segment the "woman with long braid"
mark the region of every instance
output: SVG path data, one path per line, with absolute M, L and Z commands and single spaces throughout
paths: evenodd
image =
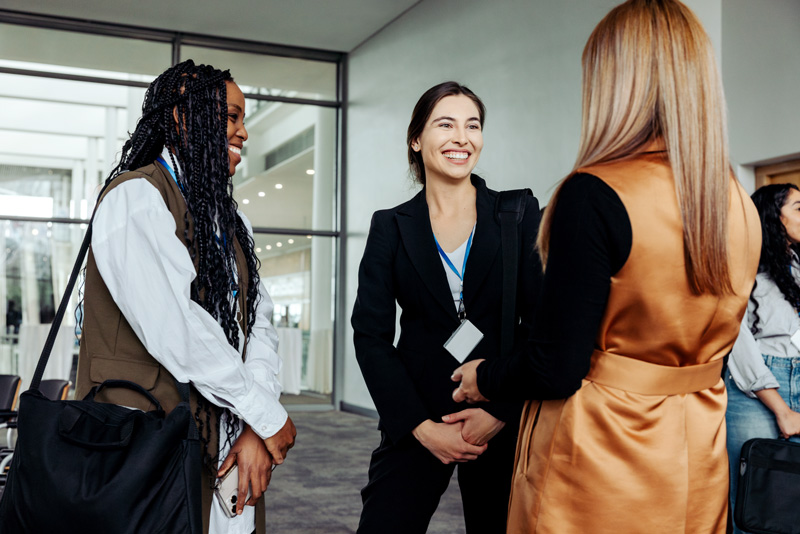
M 174 380 L 192 383 L 192 405 L 205 448 L 202 488 L 204 532 L 248 534 L 265 531 L 262 493 L 267 490 L 273 465 L 281 463 L 295 439 L 295 427 L 279 403 L 277 336 L 270 322 L 273 305 L 260 281 L 251 228 L 232 197 L 232 180 L 247 134 L 244 124 L 244 96 L 228 72 L 186 61 L 166 70 L 147 89 L 140 120 L 123 149 L 119 164 L 111 173 L 95 213 L 92 241 L 86 271 L 84 319 L 76 391 L 79 398 L 107 379 L 131 380 L 150 390 L 168 412 L 180 401 Z M 230 519 L 211 498 L 216 476 L 225 473 L 235 462 L 240 470 L 237 515 Z M 145 410 L 153 409 L 143 397 L 126 389 L 103 389 L 96 399 Z M 249 487 L 253 497 L 245 499 Z

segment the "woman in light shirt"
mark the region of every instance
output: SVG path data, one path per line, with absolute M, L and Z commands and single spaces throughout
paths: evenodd
M 797 255 L 800 250 L 800 191 L 794 184 L 774 184 L 760 187 L 752 196 L 762 222 L 762 246 L 758 273 L 738 339 L 732 350 L 725 378 L 728 392 L 727 425 L 727 440 L 731 471 L 731 507 L 734 505 L 738 482 L 740 450 L 746 441 L 753 438 L 786 438 L 800 442 L 800 319 L 800 262 Z M 740 534 L 744 532 L 736 527 L 733 533 Z
M 264 533 L 263 494 L 270 480 L 272 466 L 281 463 L 295 436 L 294 426 L 279 402 L 277 336 L 270 322 L 273 305 L 259 278 L 251 227 L 233 200 L 231 178 L 241 160 L 241 150 L 248 137 L 244 124 L 245 99 L 229 72 L 187 60 L 164 71 L 148 88 L 137 127 L 123 147 L 119 165 L 110 174 L 96 210 L 86 272 L 83 330 L 75 395 L 80 399 L 93 387 L 113 378 L 132 381 L 149 390 L 168 412 L 180 401 L 175 381 L 191 383 L 191 403 L 205 452 L 201 491 L 204 532 L 234 534 Z M 230 517 L 211 498 L 216 477 L 236 463 L 239 471 L 237 515 Z M 146 410 L 152 409 L 148 400 L 126 390 L 104 388 L 95 399 Z M 245 499 L 249 486 L 253 497 Z

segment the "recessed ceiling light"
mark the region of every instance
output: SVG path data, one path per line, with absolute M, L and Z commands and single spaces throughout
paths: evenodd
M 32 228 L 31 234 L 35 236 L 39 234 L 39 230 L 34 228 L 33 230 Z
M 275 189 L 279 189 L 279 190 L 283 188 L 283 184 L 278 183 L 274 185 Z
M 265 248 L 267 249 L 265 250 L 271 250 L 272 248 L 272 246 L 271 245 L 267 245 Z
M 307 171 L 306 169 L 306 174 L 309 175 L 313 175 L 315 174 L 315 170 L 313 169 L 308 169 Z
M 288 244 L 293 244 L 294 242 L 294 240 L 292 239 L 288 239 Z
M 310 235 L 305 236 L 309 239 L 310 239 L 313 237 Z
M 249 199 L 246 199 L 246 198 L 242 200 L 242 203 L 246 205 L 250 203 Z
M 276 245 L 278 247 L 282 247 L 282 243 L 281 242 L 277 242 Z
M 262 191 L 260 191 L 259 193 L 258 191 L 258 196 L 261 197 L 265 197 L 266 193 Z
M 256 252 L 260 253 L 261 251 L 262 253 L 262 249 L 259 247 L 257 247 L 256 250 Z

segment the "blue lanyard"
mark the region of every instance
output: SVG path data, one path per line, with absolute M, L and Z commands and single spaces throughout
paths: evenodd
M 180 188 L 181 192 L 185 194 L 184 188 L 178 181 L 175 173 L 171 165 L 160 155 L 157 157 L 157 161 L 163 165 L 168 171 L 179 188 Z M 226 238 L 223 233 L 222 241 L 215 233 L 214 235 L 215 239 L 219 245 L 221 245 L 225 250 L 226 246 Z M 232 279 L 231 284 L 232 295 L 235 299 L 238 293 L 238 286 Z
M 184 190 L 183 185 L 178 182 L 176 175 L 171 165 L 160 155 L 157 157 L 157 161 L 163 165 L 168 171 L 172 177 L 176 184 L 180 188 L 181 192 L 185 194 Z
M 474 231 L 474 226 L 468 239 L 462 268 L 461 273 L 460 273 L 440 246 L 435 236 L 433 236 L 439 253 L 450 269 L 454 272 L 461 282 L 459 314 L 465 314 L 463 311 L 463 283 L 466 266 L 472 243 Z

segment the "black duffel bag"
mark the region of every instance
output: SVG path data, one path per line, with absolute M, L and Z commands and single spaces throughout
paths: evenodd
M 755 438 L 745 442 L 741 450 L 739 475 L 734 516 L 735 523 L 739 529 L 756 534 L 800 534 L 800 444 L 778 439 Z
M 199 435 L 189 404 L 189 385 L 176 383 L 182 400 L 167 416 L 150 392 L 135 383 L 122 380 L 107 381 L 93 389 L 80 401 L 55 401 L 47 399 L 38 389 L 61 321 L 91 239 L 90 224 L 29 389 L 20 396 L 18 419 L 18 436 L 5 489 L 0 500 L 0 531 L 4 534 L 40 534 L 56 532 L 63 534 L 198 534 L 202 532 L 200 487 L 202 463 Z M 107 387 L 124 387 L 140 392 L 157 408 L 149 412 L 93 401 L 97 391 Z

